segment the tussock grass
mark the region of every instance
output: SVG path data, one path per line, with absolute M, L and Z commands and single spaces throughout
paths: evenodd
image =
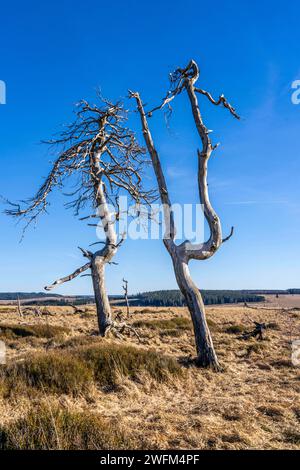
M 276 322 L 270 322 L 266 325 L 268 330 L 269 329 L 270 329 L 279 331 L 280 329 L 280 325 Z
M 79 348 L 80 347 L 89 345 L 94 344 L 98 344 L 101 342 L 102 338 L 99 336 L 93 336 L 79 335 L 68 339 L 60 344 L 59 347 L 63 349 Z
M 70 331 L 68 328 L 60 326 L 47 324 L 27 325 L 0 324 L 0 338 L 11 339 L 15 339 L 27 337 L 48 338 L 48 339 L 56 337 L 61 336 L 65 333 L 69 333 Z
M 247 351 L 246 356 L 249 357 L 252 353 L 258 354 L 265 350 L 265 343 L 260 342 L 256 341 L 256 342 L 251 344 L 247 347 Z
M 232 325 L 231 325 L 227 328 L 225 330 L 226 333 L 231 334 L 240 334 L 244 332 L 245 330 L 245 326 L 240 324 L 234 324 Z
M 300 422 L 300 408 L 295 408 L 294 407 L 293 412 L 297 420 Z
M 190 318 L 184 317 L 172 317 L 167 319 L 143 320 L 145 319 L 138 320 L 133 323 L 133 326 L 139 328 L 145 328 L 158 331 L 161 337 L 180 337 L 186 332 L 192 331 L 193 326 Z M 220 330 L 219 326 L 212 320 L 207 318 L 207 323 L 212 333 Z
M 132 313 L 135 314 L 164 314 L 169 313 L 173 314 L 174 313 L 173 311 L 169 309 L 170 310 L 161 310 L 158 308 L 145 308 L 140 310 L 136 310 Z
M 276 368 L 290 368 L 292 367 L 292 363 L 290 359 L 283 359 L 279 358 L 281 359 L 273 360 L 270 363 L 270 365 Z
M 106 419 L 101 416 L 88 412 L 74 412 L 56 407 L 52 409 L 44 405 L 31 410 L 25 417 L 19 419 L 5 427 L 0 428 L 0 450 L 95 450 L 126 449 L 134 447 L 134 443 L 119 426 L 115 421 Z
M 0 367 L 0 395 L 1 433 L 0 442 L 3 448 L 90 448 L 105 447 L 101 440 L 108 426 L 119 432 L 115 420 L 127 433 L 120 441 L 112 441 L 108 433 L 109 448 L 194 449 L 299 449 L 299 368 L 292 366 L 290 340 L 291 328 L 295 338 L 299 329 L 299 319 L 265 310 L 251 312 L 251 320 L 266 323 L 265 342 L 251 338 L 246 341 L 238 340 L 239 333 L 226 334 L 225 329 L 236 324 L 246 330 L 253 327 L 245 315 L 245 307 L 237 306 L 207 307 L 208 322 L 212 332 L 215 348 L 224 368 L 223 373 L 219 374 L 203 369 L 181 366 L 177 377 L 178 365 L 176 358 L 184 365 L 195 353 L 193 331 L 163 325 L 162 329 L 150 329 L 146 326 L 141 327 L 142 346 L 135 336 L 126 336 L 126 340 L 104 339 L 94 335 L 97 327 L 96 319 L 70 315 L 68 307 L 56 307 L 55 316 L 47 318 L 49 324 L 73 327 L 67 338 L 48 340 L 19 336 L 12 341 L 6 340 L 8 365 Z M 90 376 L 85 386 L 77 388 L 78 371 L 74 382 L 75 392 L 70 388 L 66 395 L 57 378 L 54 389 L 52 377 L 48 386 L 31 386 L 22 378 L 9 382 L 6 372 L 37 356 L 48 356 L 53 354 L 77 361 Z M 43 415 L 39 404 L 52 404 L 52 414 L 56 416 L 56 405 L 60 408 L 58 415 L 65 412 L 81 416 L 96 412 L 112 418 L 104 419 L 105 427 L 98 436 L 92 424 L 79 425 L 77 419 L 56 417 L 38 421 L 36 417 Z M 145 359 L 130 359 L 131 355 L 117 349 L 130 346 L 135 349 L 132 355 L 147 354 L 154 349 L 161 362 L 172 355 L 175 373 L 170 373 L 167 368 L 152 365 L 152 379 L 149 372 L 150 364 L 144 365 Z M 156 315 L 160 309 L 155 309 L 148 315 L 131 315 L 127 322 L 132 325 L 136 321 L 171 320 L 178 317 L 189 320 L 187 309 L 173 307 L 173 315 L 165 309 L 163 314 Z M 17 312 L 1 313 L 1 323 L 22 326 Z M 115 350 L 114 355 L 104 360 L 102 349 Z M 27 413 L 33 407 L 31 413 L 37 415 L 30 426 Z M 126 358 L 126 367 L 122 370 L 119 365 L 120 357 Z M 162 383 L 157 382 L 157 369 L 162 369 Z M 65 371 L 61 365 L 61 373 L 60 378 Z
M 13 365 L 4 370 L 4 383 L 10 395 L 14 395 L 23 391 L 31 393 L 31 389 L 39 390 L 48 393 L 70 394 L 75 396 L 87 391 L 93 380 L 93 374 L 89 367 L 86 367 L 83 361 L 71 354 L 67 353 L 50 352 L 32 355 L 23 361 Z
M 92 318 L 96 316 L 96 312 L 92 310 L 87 310 L 85 311 L 80 313 L 80 317 L 84 319 L 85 318 Z
M 266 416 L 267 416 L 276 420 L 277 420 L 283 417 L 284 411 L 279 407 L 268 405 L 262 405 L 264 406 L 259 406 L 257 409 L 258 411 Z
M 84 348 L 77 352 L 78 356 L 93 369 L 95 379 L 101 386 L 108 387 L 117 387 L 119 375 L 134 380 L 139 380 L 141 374 L 146 373 L 159 382 L 163 382 L 167 380 L 171 374 L 180 376 L 182 373 L 182 369 L 176 360 L 163 354 L 160 354 L 152 350 L 148 350 L 129 345 L 113 343 L 103 343 L 100 345 Z
M 192 323 L 190 319 L 183 317 L 177 317 L 168 319 L 146 320 L 138 320 L 133 323 L 133 326 L 139 328 L 148 328 L 154 330 L 159 330 L 161 331 L 177 329 L 184 330 L 190 330 L 192 327 Z
M 182 336 L 185 332 L 187 330 L 181 329 L 168 329 L 160 331 L 160 337 L 178 337 Z
M 299 430 L 295 430 L 291 429 L 284 432 L 284 441 L 288 443 L 299 445 L 300 443 L 300 434 Z
M 117 389 L 120 377 L 126 377 L 137 382 L 141 375 L 146 373 L 152 378 L 159 382 L 165 382 L 172 375 L 181 375 L 182 369 L 175 359 L 161 354 L 132 346 L 106 342 L 98 345 L 66 349 L 62 351 L 57 350 L 45 353 L 34 354 L 22 361 L 12 365 L 2 371 L 1 380 L 3 393 L 9 396 L 13 396 L 19 393 L 26 393 L 30 395 L 34 390 L 52 394 L 87 395 L 92 386 L 96 384 L 104 388 Z

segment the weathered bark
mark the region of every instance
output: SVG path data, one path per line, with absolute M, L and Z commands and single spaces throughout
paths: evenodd
M 202 367 L 210 367 L 217 371 L 220 370 L 220 367 L 214 347 L 212 339 L 206 319 L 204 304 L 201 293 L 191 277 L 188 264 L 175 254 L 172 257 L 173 265 L 177 283 L 181 292 L 185 299 L 192 320 L 194 332 L 195 343 L 197 355 L 196 364 Z
M 105 262 L 100 256 L 96 256 L 92 261 L 91 271 L 92 273 L 93 288 L 94 290 L 97 314 L 98 323 L 99 329 L 99 334 L 104 337 L 106 333 L 111 324 L 111 310 L 107 293 L 105 285 Z
M 23 315 L 22 311 L 21 304 L 19 296 L 17 298 L 17 304 L 19 316 L 22 317 Z
M 199 75 L 199 69 L 195 62 L 191 61 L 185 69 L 178 69 L 175 74 L 176 87 L 168 92 L 161 105 L 146 114 L 139 93 L 130 92 L 132 97 L 136 99 L 138 111 L 141 119 L 143 134 L 152 162 L 163 206 L 165 227 L 164 243 L 172 259 L 176 278 L 178 286 L 186 301 L 193 323 L 198 365 L 219 370 L 220 368 L 206 319 L 204 304 L 199 290 L 193 281 L 188 268 L 188 263 L 191 259 L 204 260 L 213 256 L 220 246 L 233 235 L 233 227 L 229 236 L 223 240 L 220 220 L 210 202 L 207 181 L 207 174 L 208 160 L 217 146 L 213 146 L 209 137 L 209 130 L 204 125 L 197 99 L 196 93 L 204 94 L 215 105 L 221 104 L 231 112 L 234 116 L 238 118 L 233 108 L 222 95 L 217 102 L 210 94 L 194 87 Z M 176 231 L 172 207 L 167 188 L 166 182 L 158 153 L 154 145 L 153 139 L 148 125 L 147 116 L 151 117 L 154 111 L 167 105 L 185 89 L 189 99 L 194 120 L 202 145 L 202 149 L 198 151 L 198 180 L 199 196 L 203 209 L 205 217 L 210 229 L 210 237 L 206 242 L 196 245 L 187 240 L 179 245 L 174 244 Z
M 67 205 L 78 216 L 85 207 L 93 208 L 96 212 L 80 218 L 80 220 L 99 219 L 104 231 L 105 236 L 103 241 L 98 241 L 89 245 L 102 244 L 102 248 L 94 252 L 81 248 L 82 255 L 90 261 L 70 274 L 59 279 L 45 289 L 50 290 L 79 276 L 92 276 L 100 333 L 103 337 L 109 329 L 131 329 L 124 324 L 116 325 L 111 318 L 111 312 L 108 298 L 105 288 L 105 264 L 113 264 L 112 259 L 125 237 L 125 233 L 118 242 L 115 226 L 120 216 L 119 196 L 120 192 L 128 196 L 137 204 L 149 204 L 156 199 L 156 194 L 151 190 L 144 190 L 142 182 L 142 167 L 147 163 L 144 156 L 144 149 L 138 143 L 133 131 L 124 125 L 128 115 L 121 102 L 115 104 L 99 96 L 101 100 L 101 106 L 91 105 L 83 99 L 76 107 L 76 120 L 62 131 L 58 139 L 49 141 L 54 146 L 58 145 L 61 149 L 47 177 L 33 198 L 29 199 L 22 207 L 18 204 L 7 202 L 13 207 L 5 212 L 10 216 L 28 218 L 25 228 L 36 219 L 42 212 L 46 212 L 49 202 L 48 197 L 55 188 L 63 188 L 66 179 L 73 176 L 77 176 L 74 190 L 70 195 L 73 199 Z M 110 214 L 109 205 L 113 206 L 114 215 Z M 99 224 L 87 224 L 92 227 Z M 89 270 L 89 274 L 82 274 Z M 22 313 L 19 305 L 20 316 Z
M 124 295 L 126 306 L 127 318 L 129 318 L 130 314 L 129 304 L 128 295 L 128 281 L 123 278 L 123 285 Z
M 92 258 L 91 269 L 96 306 L 99 329 L 99 334 L 104 337 L 106 333 L 111 325 L 111 310 L 105 284 L 105 265 L 111 261 L 117 250 L 117 236 L 115 230 L 114 222 L 109 211 L 106 194 L 105 193 L 100 164 L 101 153 L 93 155 L 91 159 L 91 170 L 93 175 L 94 185 L 94 197 L 97 204 L 98 215 L 102 223 L 105 235 L 105 244 L 102 250 L 97 251 Z
M 199 366 L 210 367 L 217 371 L 221 369 L 220 368 L 206 319 L 204 304 L 199 290 L 192 280 L 188 268 L 188 263 L 190 259 L 205 259 L 213 255 L 217 248 L 222 243 L 220 223 L 209 202 L 206 179 L 207 171 L 206 160 L 199 156 L 199 173 L 198 177 L 200 193 L 200 197 L 204 206 L 204 212 L 207 219 L 212 230 L 210 239 L 205 243 L 200 246 L 194 246 L 187 241 L 177 246 L 174 241 L 176 233 L 172 208 L 167 189 L 166 181 L 163 172 L 158 154 L 153 141 L 142 102 L 138 93 L 132 94 L 136 99 L 139 112 L 141 119 L 144 137 L 149 152 L 151 156 L 154 170 L 157 180 L 164 211 L 165 228 L 164 243 L 172 259 L 176 278 L 178 286 L 186 301 L 193 324 L 197 358 L 196 362 Z

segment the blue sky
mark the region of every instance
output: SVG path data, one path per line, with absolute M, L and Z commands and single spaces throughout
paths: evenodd
M 0 105 L 0 152 L 2 163 L 0 179 L 0 193 L 11 200 L 23 199 L 33 194 L 48 170 L 51 155 L 39 141 L 50 137 L 72 118 L 73 104 L 82 98 L 93 99 L 95 87 L 100 86 L 103 94 L 113 100 L 126 95 L 128 88 L 140 91 L 145 102 L 156 105 L 167 89 L 169 72 L 194 57 L 201 69 L 201 86 L 216 95 L 223 92 L 238 110 L 243 119 L 239 122 L 233 119 L 226 110 L 215 108 L 202 100 L 203 114 L 208 127 L 214 130 L 213 139 L 222 143 L 209 165 L 209 181 L 212 201 L 221 218 L 225 235 L 233 224 L 236 230 L 234 237 L 220 249 L 212 260 L 191 263 L 192 273 L 200 288 L 212 289 L 267 288 L 300 287 L 300 218 L 299 151 L 300 107 L 291 103 L 291 83 L 300 77 L 299 46 L 300 35 L 298 22 L 300 7 L 296 1 L 281 4 L 269 1 L 195 1 L 107 2 L 88 0 L 84 2 L 65 1 L 39 2 L 7 2 L 1 6 L 1 32 L 0 78 L 7 84 L 7 105 Z M 70 272 L 83 262 L 76 246 L 88 246 L 95 238 L 94 231 L 73 218 L 72 213 L 64 209 L 62 196 L 58 194 L 51 198 L 50 214 L 40 218 L 38 226 L 27 231 L 25 238 L 20 245 L 21 227 L 4 215 L 0 214 L 0 291 L 38 291 L 57 278 Z M 170 133 L 166 130 L 162 116 L 157 115 L 150 122 L 166 173 L 173 202 L 197 202 L 196 174 L 196 149 L 199 145 L 185 100 L 180 98 L 174 107 Z M 118 266 L 108 266 L 107 281 L 109 293 L 120 293 L 122 276 L 128 277 L 131 292 L 176 287 L 170 259 L 161 241 L 128 241 L 117 254 Z M 90 278 L 80 278 L 57 289 L 58 293 L 91 293 Z

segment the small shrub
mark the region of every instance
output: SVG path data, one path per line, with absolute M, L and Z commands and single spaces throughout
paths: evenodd
M 18 325 L 0 324 L 0 337 L 11 339 L 16 339 L 22 337 L 54 338 L 70 331 L 68 328 L 60 326 L 46 324 L 30 325 Z
M 64 409 L 56 408 L 52 409 L 44 405 L 30 411 L 28 415 L 12 423 L 5 427 L 0 428 L 0 450 L 97 450 L 126 449 L 134 447 L 134 443 L 120 428 L 117 423 L 90 412 L 72 412 Z
M 50 393 L 63 393 L 77 395 L 87 390 L 88 386 L 92 383 L 93 375 L 92 371 L 78 358 L 70 354 L 64 354 L 56 352 L 44 353 L 35 355 L 28 358 L 24 361 L 14 365 L 5 370 L 5 380 L 10 393 L 22 389 L 32 388 L 44 391 Z

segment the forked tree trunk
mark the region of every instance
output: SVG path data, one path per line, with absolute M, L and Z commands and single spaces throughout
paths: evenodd
M 206 319 L 204 303 L 200 291 L 193 281 L 191 277 L 187 263 L 182 260 L 173 253 L 172 258 L 177 283 L 186 302 L 192 320 L 194 332 L 195 343 L 197 355 L 197 364 L 201 367 L 210 367 L 219 372 L 220 367 Z
M 203 121 L 197 99 L 196 92 L 204 95 L 215 105 L 222 105 L 226 108 L 238 119 L 234 109 L 221 94 L 219 100 L 214 100 L 208 92 L 195 87 L 195 83 L 199 77 L 199 68 L 195 62 L 191 61 L 185 69 L 178 69 L 172 76 L 172 88 L 168 92 L 161 105 L 146 113 L 139 93 L 130 91 L 130 97 L 135 98 L 142 125 L 143 134 L 152 162 L 157 181 L 163 207 L 165 227 L 164 243 L 173 261 L 174 270 L 178 285 L 186 301 L 193 322 L 198 366 L 210 367 L 216 370 L 221 370 L 219 365 L 205 316 L 205 309 L 201 294 L 191 278 L 188 266 L 189 260 L 204 260 L 212 257 L 222 244 L 222 243 L 230 238 L 233 232 L 232 227 L 230 235 L 223 240 L 220 220 L 213 208 L 209 199 L 207 179 L 207 167 L 209 158 L 217 146 L 213 146 L 209 136 L 210 131 L 206 127 Z M 159 155 L 155 147 L 148 123 L 147 117 L 151 117 L 155 110 L 160 110 L 185 89 L 187 91 L 195 124 L 202 144 L 202 151 L 198 150 L 198 177 L 199 195 L 205 217 L 210 229 L 210 238 L 202 244 L 193 244 L 187 240 L 180 245 L 176 245 L 175 240 L 176 231 L 173 211 L 164 174 L 162 168 Z
M 105 264 L 104 259 L 98 256 L 95 256 L 92 261 L 91 268 L 92 278 L 95 298 L 99 330 L 99 334 L 104 337 L 108 328 L 111 324 L 111 310 L 109 300 L 106 289 L 105 282 Z
M 6 211 L 11 215 L 21 217 L 28 216 L 30 224 L 49 205 L 48 197 L 54 188 L 63 186 L 62 182 L 69 177 L 77 175 L 78 182 L 75 186 L 75 190 L 70 195 L 75 197 L 67 206 L 73 208 L 76 216 L 85 208 L 93 209 L 94 213 L 86 215 L 79 220 L 99 219 L 98 223 L 89 223 L 88 226 L 101 226 L 104 231 L 104 240 L 98 241 L 89 245 L 103 244 L 102 248 L 94 252 L 79 247 L 83 255 L 89 261 L 70 274 L 57 280 L 44 289 L 50 290 L 57 286 L 76 278 L 86 271 L 91 270 L 87 275 L 92 277 L 96 304 L 100 335 L 105 336 L 108 331 L 130 329 L 126 324 L 117 325 L 112 319 L 108 296 L 106 292 L 104 271 L 106 264 L 113 264 L 112 259 L 125 238 L 125 232 L 119 241 L 116 232 L 116 226 L 120 216 L 119 191 L 139 205 L 144 203 L 148 205 L 156 199 L 153 190 L 147 190 L 143 189 L 142 173 L 143 165 L 148 162 L 144 157 L 144 148 L 139 145 L 134 132 L 123 123 L 127 120 L 127 112 L 121 102 L 114 104 L 99 95 L 101 106 L 91 105 L 83 99 L 76 107 L 76 120 L 64 129 L 59 138 L 51 141 L 52 145 L 57 144 L 62 147 L 46 179 L 28 205 L 22 208 L 17 204 L 11 204 L 15 209 Z M 20 317 L 22 312 L 19 304 Z

